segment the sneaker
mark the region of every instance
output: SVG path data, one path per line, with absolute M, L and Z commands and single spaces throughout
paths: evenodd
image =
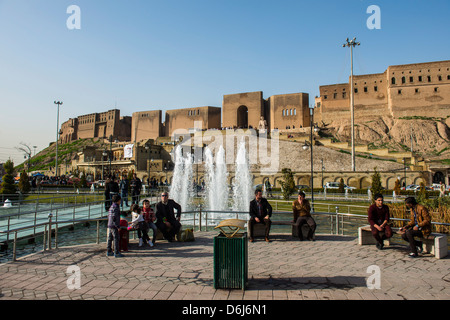
M 384 246 L 384 244 L 376 242 L 378 243 L 376 245 L 377 249 L 382 250 Z
M 422 253 L 423 251 L 423 243 L 421 242 L 419 242 L 419 246 L 416 246 L 417 250 L 418 253 Z
M 153 247 L 154 245 L 152 241 L 150 240 L 149 239 L 148 243 L 150 247 Z
M 142 237 L 140 240 L 139 238 L 139 247 L 142 247 L 143 243 Z
M 120 253 L 118 253 L 116 254 L 113 255 L 117 258 L 118 257 L 124 257 L 124 255 Z
M 408 257 L 411 258 L 416 258 L 418 255 L 414 253 L 409 253 Z
M 249 238 L 249 242 L 254 242 L 254 240 L 251 236 L 251 238 Z
M 271 242 L 270 241 L 268 237 L 265 237 L 265 241 L 267 242 Z
M 106 256 L 113 256 L 113 252 L 108 252 L 107 251 Z

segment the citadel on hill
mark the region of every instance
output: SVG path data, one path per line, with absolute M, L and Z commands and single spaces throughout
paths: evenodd
M 325 126 L 339 120 L 350 120 L 350 78 L 348 83 L 326 85 L 320 86 L 320 96 L 311 101 L 308 93 L 297 93 L 274 95 L 264 100 L 262 91 L 231 94 L 224 95 L 222 106 L 203 106 L 170 110 L 165 111 L 165 120 L 162 122 L 162 110 L 152 110 L 135 112 L 131 116 L 120 116 L 120 110 L 115 109 L 100 113 L 94 113 L 67 120 L 61 125 L 59 143 L 67 143 L 75 140 L 88 138 L 109 139 L 142 147 L 149 152 L 156 147 L 155 141 L 169 141 L 174 132 L 181 129 L 194 133 L 195 129 L 258 128 L 261 119 L 265 120 L 267 130 L 271 132 L 276 129 L 282 133 L 308 133 L 310 125 L 310 103 L 314 105 L 314 122 Z M 354 76 L 354 94 L 355 122 L 386 117 L 393 119 L 400 119 L 404 117 L 444 118 L 446 125 L 450 127 L 450 60 L 433 62 L 390 66 L 383 73 Z M 136 172 L 143 171 L 143 179 L 147 170 L 151 168 L 156 157 L 149 155 L 147 160 L 134 163 Z M 159 157 L 163 162 L 158 166 L 161 170 L 169 168 L 169 155 Z M 440 169 L 440 178 L 449 184 L 449 168 Z M 362 184 L 356 177 L 355 182 L 348 178 L 347 182 L 362 188 Z M 414 166 L 418 165 L 411 155 L 408 165 L 414 170 Z M 123 159 L 123 155 L 117 154 L 113 159 Z M 417 182 L 418 173 L 415 179 L 409 179 L 409 183 Z M 432 171 L 429 181 L 436 180 Z M 195 127 L 196 122 L 201 122 L 201 128 Z

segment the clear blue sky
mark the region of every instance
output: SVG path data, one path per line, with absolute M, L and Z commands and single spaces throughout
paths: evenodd
M 10 158 L 17 164 L 23 162 L 23 154 L 14 149 L 21 142 L 37 146 L 38 152 L 56 139 L 56 107 L 52 101 L 61 99 L 64 103 L 60 111 L 60 124 L 71 117 L 118 108 L 122 115 L 131 116 L 133 112 L 157 109 L 170 109 L 203 106 L 221 106 L 223 95 L 251 91 L 263 91 L 265 99 L 274 94 L 305 92 L 310 93 L 310 102 L 319 94 L 319 85 L 347 82 L 350 71 L 349 48 L 341 48 L 346 39 L 355 37 L 362 43 L 355 51 L 354 74 L 382 73 L 391 65 L 450 59 L 450 43 L 448 33 L 450 29 L 450 2 L 431 0 L 388 1 L 382 0 L 320 0 L 316 1 L 284 0 L 116 0 L 0 0 L 0 163 Z M 370 5 L 378 5 L 381 11 L 381 30 L 369 30 L 365 22 L 372 15 L 365 12 Z M 81 30 L 68 30 L 66 20 L 71 16 L 66 11 L 70 5 L 77 5 L 81 10 Z

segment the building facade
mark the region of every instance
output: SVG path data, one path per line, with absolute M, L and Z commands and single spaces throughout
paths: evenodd
M 368 120 L 382 116 L 388 116 L 394 118 L 411 117 L 411 116 L 428 118 L 432 117 L 439 118 L 446 118 L 450 113 L 450 60 L 435 62 L 389 66 L 385 72 L 379 74 L 357 75 L 353 77 L 354 83 L 354 109 L 355 121 L 362 120 Z M 349 78 L 349 83 L 336 84 L 320 86 L 320 97 L 316 99 L 316 108 L 317 119 L 328 123 L 341 118 L 350 119 L 350 91 L 351 84 Z

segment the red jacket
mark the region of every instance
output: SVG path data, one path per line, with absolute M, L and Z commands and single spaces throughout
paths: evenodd
M 154 222 L 154 221 L 156 218 L 155 214 L 152 208 L 150 207 L 146 209 L 144 206 L 142 209 L 142 212 L 145 222 Z
M 386 219 L 389 223 L 389 217 L 390 219 L 389 212 L 389 208 L 387 205 L 383 204 L 381 208 L 378 208 L 375 203 L 369 207 L 368 212 L 368 220 L 371 226 L 374 226 L 374 224 L 381 225 Z

